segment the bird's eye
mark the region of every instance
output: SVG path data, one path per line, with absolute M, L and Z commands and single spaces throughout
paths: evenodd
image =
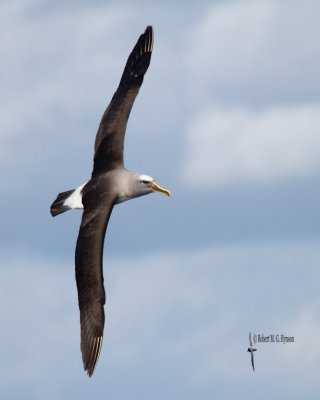
M 147 185 L 149 184 L 149 181 L 143 180 L 142 181 L 141 180 L 142 184 Z

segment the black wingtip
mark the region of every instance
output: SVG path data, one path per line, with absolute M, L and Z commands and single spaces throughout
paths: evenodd
M 147 51 L 152 52 L 153 48 L 153 42 L 154 38 L 153 27 L 150 25 L 148 25 L 145 30 L 144 35 L 145 35 L 145 39 L 147 46 Z
M 149 66 L 153 49 L 153 45 L 154 37 L 152 25 L 148 25 L 143 34 L 141 34 L 137 42 L 129 56 L 119 85 L 132 85 L 139 86 L 143 83 L 143 78 Z
M 82 358 L 84 369 L 87 373 L 90 378 L 93 374 L 99 359 L 103 340 L 104 312 L 102 303 L 100 305 L 89 303 L 89 306 L 84 307 L 80 308 L 81 339 L 81 343 L 80 348 L 81 348 Z M 79 281 L 77 279 L 77 284 Z
M 90 378 L 92 376 L 97 365 L 101 350 L 103 338 L 104 337 L 100 336 L 95 338 L 91 338 L 87 340 L 88 344 L 86 344 L 87 348 L 82 348 L 82 355 L 84 368 Z

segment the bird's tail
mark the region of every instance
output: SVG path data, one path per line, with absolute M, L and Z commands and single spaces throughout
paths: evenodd
M 57 197 L 50 207 L 50 212 L 52 216 L 53 217 L 54 217 L 71 209 L 73 207 L 71 207 L 67 204 L 65 204 L 67 199 L 72 195 L 75 190 L 74 188 L 73 190 L 71 190 L 59 193 Z
M 83 209 L 82 196 L 82 190 L 86 184 L 85 182 L 84 184 L 75 189 L 59 193 L 57 197 L 50 207 L 50 212 L 53 217 L 71 209 Z

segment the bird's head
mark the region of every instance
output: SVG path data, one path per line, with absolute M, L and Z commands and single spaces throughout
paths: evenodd
M 157 184 L 155 180 L 151 177 L 147 175 L 142 174 L 140 175 L 138 174 L 134 177 L 136 178 L 135 187 L 137 194 L 137 196 L 141 196 L 147 194 L 149 194 L 153 192 L 157 192 L 165 194 L 170 197 L 171 197 L 171 192 Z

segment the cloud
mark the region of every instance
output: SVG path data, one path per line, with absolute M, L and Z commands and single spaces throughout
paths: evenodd
M 76 147 L 85 140 L 84 136 L 92 139 L 89 143 L 93 145 L 93 138 L 106 103 L 106 88 L 110 88 L 109 93 L 110 99 L 121 72 L 118 65 L 126 61 L 123 51 L 128 43 L 125 32 L 118 27 L 130 18 L 130 11 L 122 5 L 110 5 L 96 4 L 90 7 L 83 6 L 72 8 L 64 7 L 62 3 L 48 10 L 42 7 L 41 2 L 30 1 L 22 6 L 14 2 L 10 7 L 6 4 L 2 11 L 1 25 L 6 34 L 0 38 L 0 55 L 2 60 L 1 75 L 2 96 L 0 100 L 0 111 L 1 127 L 0 142 L 1 146 L 0 161 L 9 161 L 14 154 L 19 154 L 21 162 L 25 161 L 22 157 L 28 157 L 30 163 L 30 154 L 42 146 L 42 151 L 37 152 L 40 158 L 45 153 L 44 159 L 48 159 L 48 144 L 57 147 L 57 152 L 62 141 L 61 135 L 67 147 Z M 96 110 L 96 118 L 90 129 L 90 114 L 91 110 Z M 79 120 L 82 124 L 82 128 L 74 128 Z M 87 125 L 92 132 L 91 136 L 86 132 Z M 81 114 L 80 109 L 87 111 Z M 113 41 L 117 36 L 117 44 Z
M 4 256 L 4 268 L 1 273 L 0 313 L 2 322 L 1 335 L 1 353 L 3 362 L 1 368 L 0 388 L 1 397 L 10 398 L 18 398 L 20 393 L 25 393 L 26 398 L 41 398 L 45 390 L 45 386 L 49 387 L 53 386 L 49 379 L 50 371 L 59 370 L 62 363 L 72 377 L 72 357 L 69 357 L 68 352 L 79 349 L 73 338 L 77 336 L 76 324 L 78 323 L 78 317 L 74 310 L 76 303 L 75 291 L 73 279 L 74 273 L 67 265 L 50 262 L 50 260 L 20 254 L 18 255 Z M 49 399 L 54 398 L 55 391 L 52 387 L 52 393 L 48 394 Z M 59 382 L 63 384 L 63 379 Z M 41 381 L 43 386 L 39 385 Z
M 0 397 L 5 399 L 110 398 L 194 399 L 229 398 L 254 398 L 299 397 L 318 398 L 319 388 L 316 366 L 319 360 L 319 345 L 311 340 L 319 331 L 319 241 L 209 246 L 213 243 L 243 242 L 250 239 L 316 236 L 317 231 L 315 218 L 317 195 L 313 184 L 291 188 L 242 192 L 243 187 L 220 192 L 214 200 L 210 191 L 199 197 L 194 190 L 208 172 L 207 183 L 214 185 L 237 181 L 266 182 L 317 173 L 319 144 L 314 126 L 319 126 L 318 33 L 319 1 L 207 1 L 196 7 L 187 1 L 181 14 L 181 7 L 173 2 L 152 7 L 146 3 L 110 2 L 60 1 L 13 1 L 1 3 L 0 22 L 4 33 L 1 37 L 0 159 L 3 185 L 1 246 L 2 262 L 0 286 L 1 340 Z M 115 209 L 108 235 L 104 270 L 107 293 L 105 337 L 101 357 L 93 380 L 87 379 L 83 371 L 79 346 L 79 317 L 74 277 L 73 254 L 80 216 L 76 213 L 58 221 L 49 221 L 48 206 L 58 191 L 82 184 L 90 173 L 93 141 L 99 119 L 114 90 L 132 45 L 147 23 L 154 23 L 156 36 L 152 65 L 130 118 L 126 149 L 128 157 L 152 175 L 164 168 L 160 182 L 172 179 L 173 200 L 163 205 L 162 199 L 142 199 L 119 210 Z M 262 333 L 277 332 L 295 335 L 294 346 L 259 347 L 254 381 L 246 349 L 249 330 Z M 180 167 L 185 183 L 192 186 L 180 192 L 177 174 Z M 122 254 L 119 258 L 109 257 L 118 251 Z M 164 248 L 176 249 L 171 253 L 164 253 Z M 159 239 L 153 237 L 155 226 Z
M 280 1 L 274 0 L 248 1 L 232 1 L 210 6 L 190 29 L 185 60 L 189 90 L 196 106 L 200 99 L 218 99 L 224 104 L 238 105 L 243 104 L 257 107 L 269 105 L 275 102 L 281 103 L 285 102 L 294 103 L 305 101 L 313 101 L 318 98 L 319 88 L 317 66 L 320 61 L 320 53 L 316 38 L 320 33 L 318 18 L 320 10 L 319 2 L 312 0 L 303 2 L 284 0 Z
M 320 165 L 320 139 L 318 133 L 318 127 L 320 123 L 320 104 L 308 104 L 300 106 L 292 107 L 276 107 L 259 112 L 247 109 L 225 109 L 217 107 L 213 107 L 199 113 L 190 124 L 186 148 L 184 165 L 182 174 L 185 182 L 194 186 L 213 185 L 247 181 L 256 182 L 271 182 L 276 180 L 317 173 Z
M 234 390 L 244 397 L 250 384 L 253 394 L 263 390 L 268 394 L 268 386 L 271 378 L 276 390 L 286 388 L 285 393 L 303 393 L 306 389 L 301 382 L 308 382 L 314 393 L 318 392 L 317 370 L 309 367 L 316 365 L 320 351 L 317 343 L 313 342 L 313 356 L 307 350 L 314 333 L 319 331 L 319 314 L 320 300 L 318 292 L 319 271 L 316 267 L 319 256 L 319 242 L 210 247 L 195 251 L 137 255 L 133 257 L 105 258 L 104 276 L 107 293 L 105 339 L 93 385 L 85 376 L 82 368 L 79 347 L 79 319 L 72 261 L 59 263 L 35 257 L 7 255 L 3 258 L 6 266 L 1 272 L 0 291 L 2 328 L 1 353 L 4 361 L 1 365 L 1 395 L 5 397 L 14 390 L 24 393 L 26 398 L 42 398 L 51 386 L 53 399 L 71 391 L 78 399 L 86 398 L 88 390 L 94 395 L 107 391 L 110 396 L 115 393 L 126 399 L 134 393 L 152 393 L 159 380 L 164 383 L 158 387 L 159 398 L 163 398 L 169 385 L 176 393 L 176 398 L 197 398 L 200 390 L 208 399 L 213 389 L 231 399 Z M 252 382 L 249 357 L 246 352 L 249 331 L 266 333 L 282 333 L 295 336 L 295 343 L 282 347 L 260 345 L 257 354 L 257 382 Z M 286 370 L 289 364 L 294 364 L 295 368 Z M 226 387 L 226 381 L 233 383 Z
M 319 124 L 319 92 L 316 66 L 320 61 L 320 52 L 315 40 L 315 32 L 319 31 L 317 16 L 320 10 L 317 2 L 310 0 L 303 4 L 297 2 L 268 0 L 256 2 L 248 0 L 212 4 L 190 28 L 185 47 L 185 79 L 188 83 L 186 90 L 192 111 L 185 120 L 187 136 L 181 177 L 189 186 L 218 185 L 231 183 L 258 182 L 263 184 L 290 178 L 301 177 L 317 173 L 319 166 L 319 142 L 316 128 Z
M 0 118 L 1 122 L 0 139 L 0 162 L 2 166 L 10 166 L 11 177 L 7 185 L 19 178 L 12 179 L 12 175 L 24 173 L 46 183 L 48 174 L 52 176 L 51 186 L 55 184 L 53 180 L 57 178 L 61 185 L 79 184 L 91 173 L 94 138 L 100 119 L 116 88 L 127 58 L 134 44 L 148 22 L 155 22 L 161 19 L 158 8 L 143 9 L 122 2 L 110 4 L 99 2 L 77 4 L 73 7 L 62 2 L 56 2 L 43 6 L 42 2 L 28 0 L 22 5 L 16 1 L 1 7 L 0 21 L 5 34 L 0 37 L 1 75 Z M 126 158 L 129 168 L 135 163 L 138 171 L 144 171 L 145 165 L 149 165 L 151 175 L 162 168 L 167 170 L 167 165 L 150 150 L 141 157 L 141 146 L 156 146 L 160 154 L 165 154 L 166 142 L 162 133 L 172 134 L 167 128 L 161 128 L 158 122 L 169 116 L 162 107 L 170 108 L 168 97 L 172 98 L 177 93 L 172 88 L 170 94 L 158 84 L 159 80 L 167 80 L 172 65 L 168 66 L 166 61 L 174 52 L 165 39 L 167 32 L 156 28 L 155 55 L 141 94 L 136 101 L 130 118 L 126 143 Z M 71 157 L 77 168 L 66 168 Z M 153 101 L 155 94 L 162 98 L 161 102 Z M 42 169 L 37 168 L 41 163 Z
M 317 316 L 319 315 L 319 304 L 317 303 L 305 308 L 297 317 L 297 318 L 289 322 L 286 328 L 287 334 L 291 333 L 295 335 L 295 342 L 291 349 L 287 348 L 290 346 L 283 345 L 281 351 L 281 355 L 283 358 L 284 368 L 289 368 L 289 366 L 294 366 L 294 371 L 298 371 L 299 367 L 294 361 L 300 358 L 305 359 L 308 364 L 310 369 L 316 369 L 320 358 L 320 347 L 312 345 L 315 337 L 319 337 L 320 333 L 320 322 Z

